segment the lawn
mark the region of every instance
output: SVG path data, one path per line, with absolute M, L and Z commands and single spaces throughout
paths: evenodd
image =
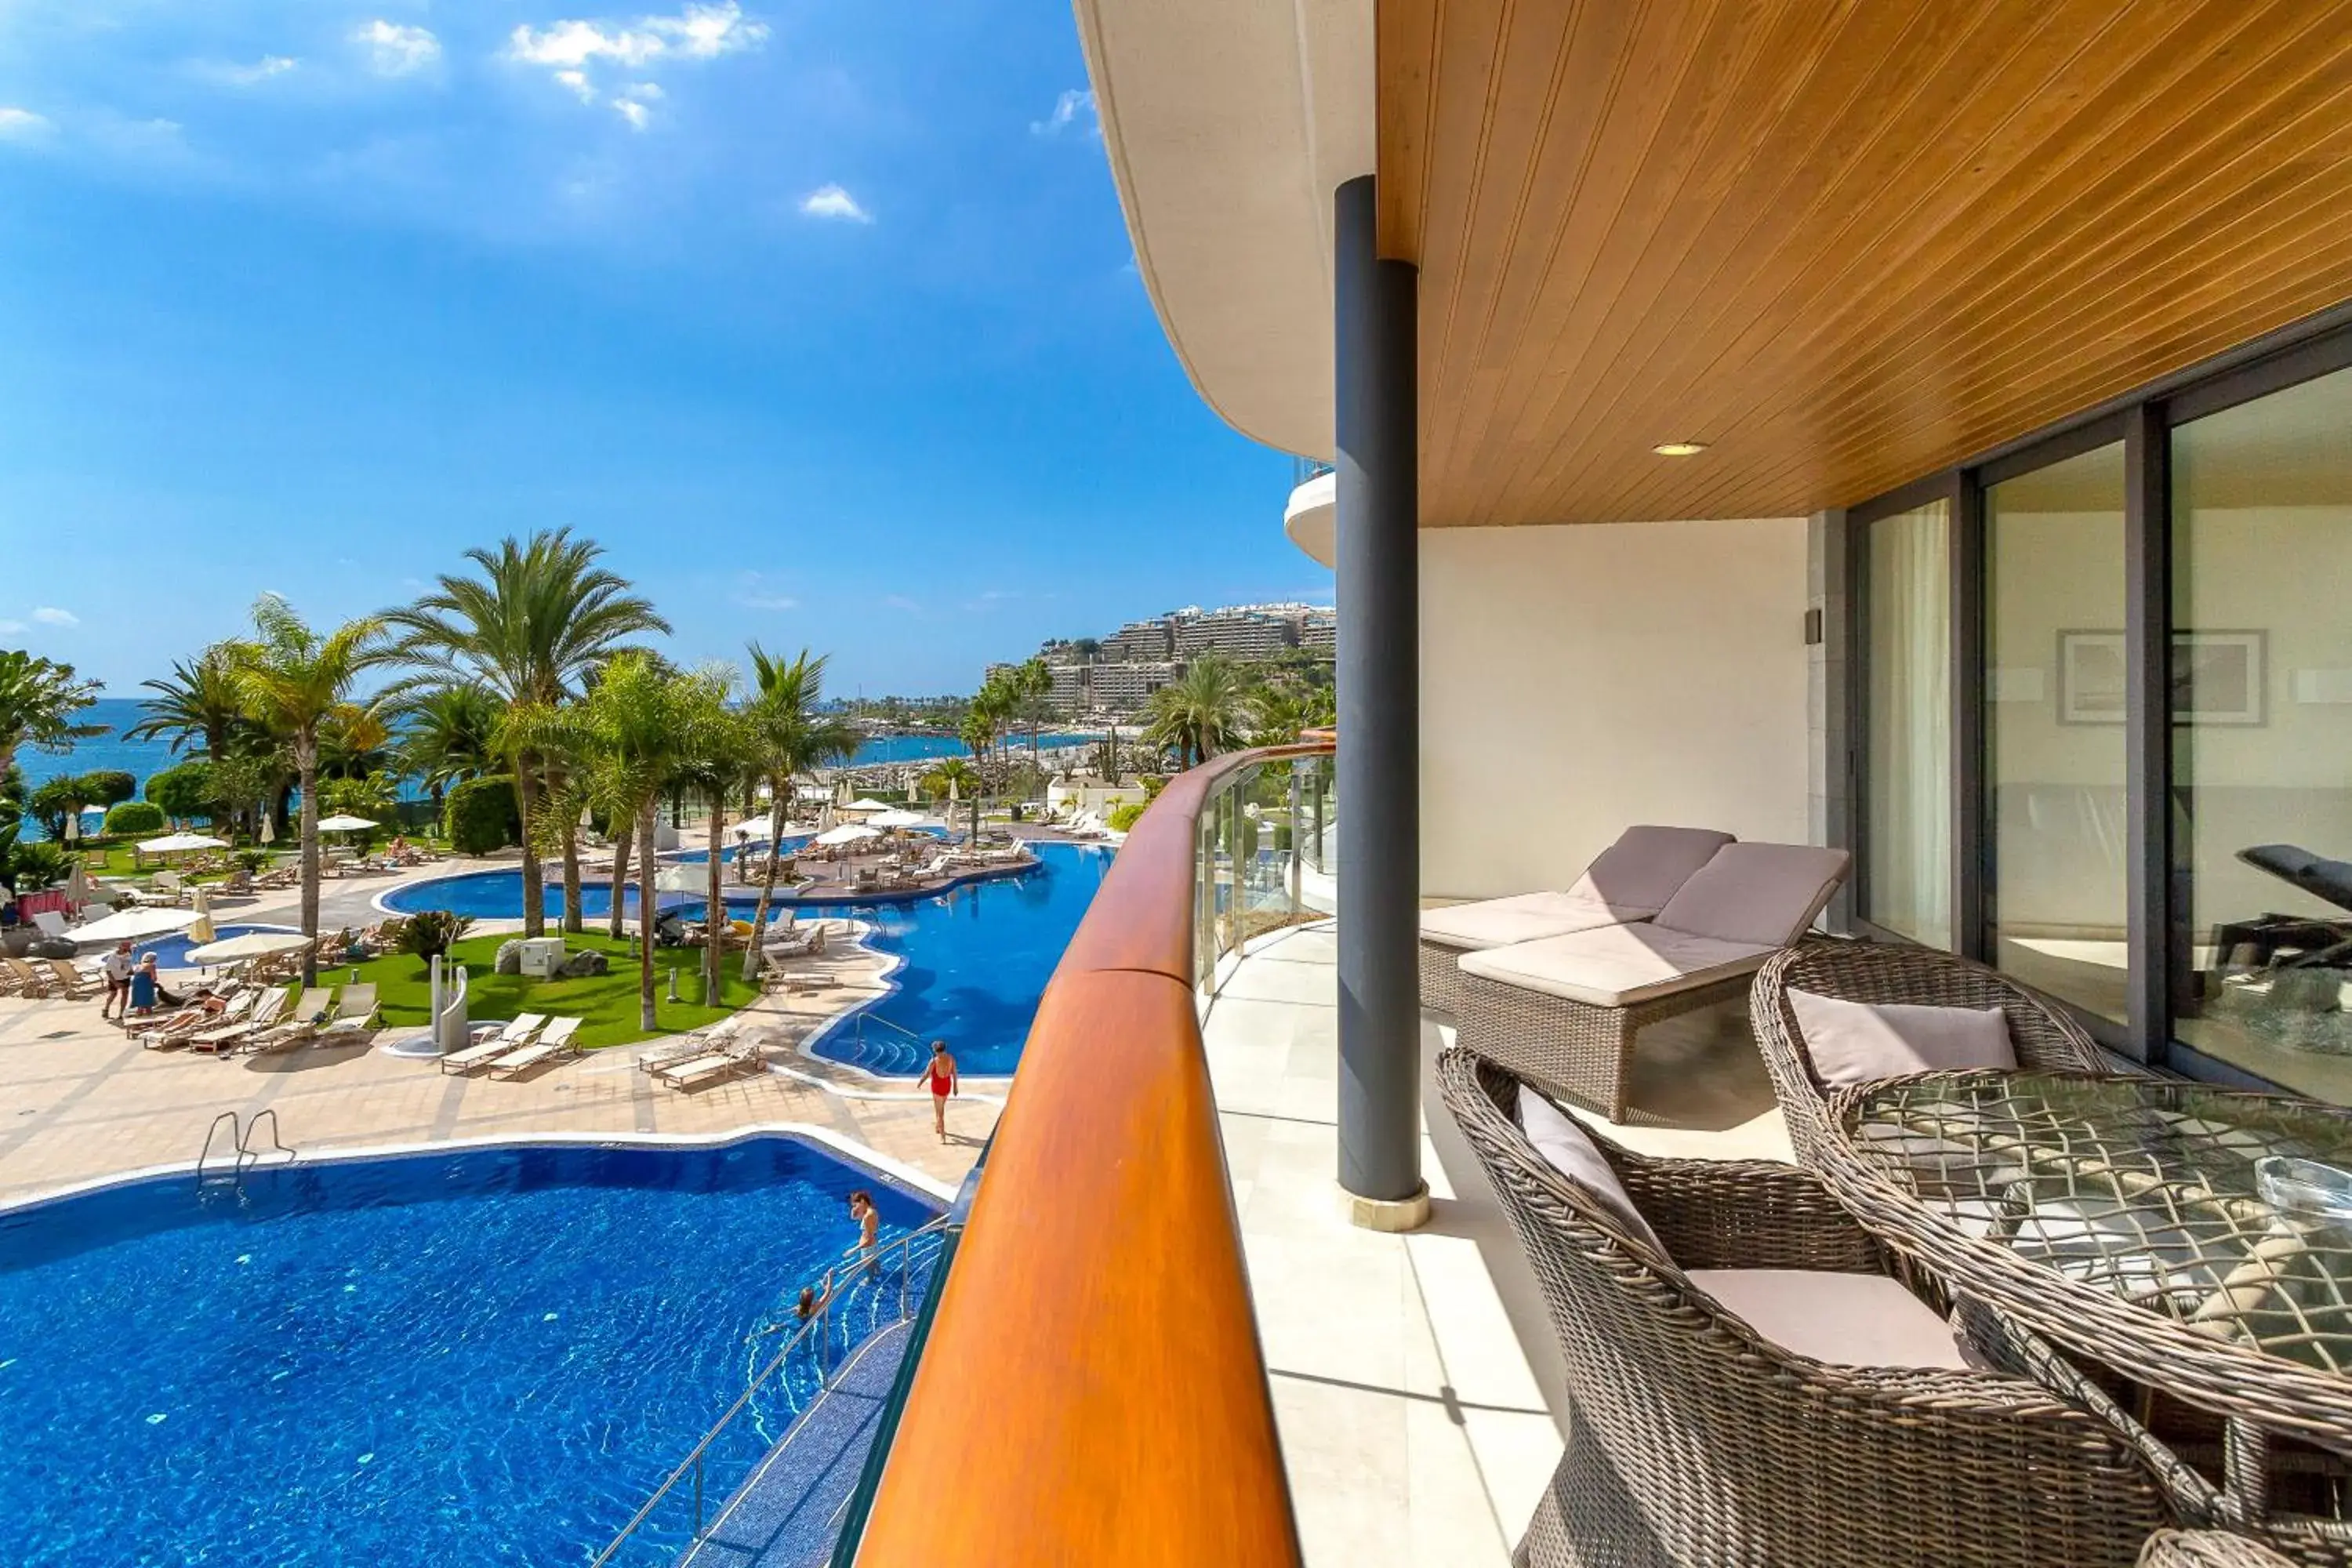
M 573 1040 L 587 1048 L 621 1044 L 648 1037 L 640 1024 L 637 964 L 630 959 L 628 943 L 597 932 L 564 935 L 568 951 L 595 950 L 606 953 L 613 968 L 607 975 L 570 979 L 541 979 L 492 973 L 495 953 L 506 936 L 470 937 L 457 943 L 450 956 L 469 971 L 468 1016 L 471 1021 L 505 1020 L 525 1012 L 580 1016 L 584 1022 Z M 741 954 L 730 954 L 724 972 L 723 1005 L 715 1009 L 699 1005 L 701 949 L 674 949 L 655 952 L 657 1033 L 676 1033 L 713 1024 L 758 997 L 759 985 L 740 980 Z M 357 965 L 360 981 L 377 984 L 383 1019 L 389 1026 L 424 1026 L 430 1019 L 429 972 L 425 959 L 394 953 Z M 668 971 L 677 967 L 678 994 L 695 1001 L 668 1002 Z M 349 979 L 348 968 L 337 967 L 331 975 L 336 982 Z

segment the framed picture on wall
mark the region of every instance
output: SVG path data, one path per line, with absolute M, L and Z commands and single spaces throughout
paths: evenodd
M 2184 630 L 2174 633 L 2171 665 L 2171 706 L 2176 724 L 2258 726 L 2265 723 L 2266 634 L 2260 630 Z M 2070 724 L 2123 724 L 2126 718 L 2126 634 L 2116 630 L 2067 630 L 2058 634 L 2058 718 Z

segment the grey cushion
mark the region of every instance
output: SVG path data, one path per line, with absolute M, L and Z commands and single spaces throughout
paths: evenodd
M 1846 851 L 1809 846 L 1736 842 L 1726 846 L 1684 884 L 1654 919 L 1657 926 L 1691 934 L 1777 948 L 1792 942 L 1812 921 L 1846 875 L 1850 858 Z
M 1832 1365 L 1970 1370 L 1951 1326 L 1895 1280 L 1879 1275 L 1788 1269 L 1698 1269 L 1688 1270 L 1687 1278 L 1768 1342 L 1802 1356 Z
M 1421 937 L 1434 943 L 1467 951 L 1498 947 L 1604 926 L 1648 919 L 1657 913 L 1657 907 L 1608 906 L 1574 892 L 1543 891 L 1424 910 L 1420 917 Z
M 1671 1257 L 1633 1202 L 1605 1157 L 1575 1121 L 1523 1083 L 1517 1095 L 1521 1128 L 1539 1155 L 1604 1209 L 1628 1237 L 1643 1245 L 1660 1261 L 1671 1262 Z
M 1664 908 L 1675 893 L 1723 847 L 1736 841 L 1734 836 L 1716 830 L 1640 824 L 1628 828 L 1593 861 L 1568 891 L 1597 905 L 1643 910 L 1644 917 Z
M 1925 1070 L 2014 1069 L 2018 1064 L 2004 1010 L 1901 1004 L 1870 1005 L 1813 994 L 1791 986 L 1786 993 L 1815 1077 L 1830 1089 L 1843 1089 Z
M 1776 949 L 1769 945 L 1733 942 L 1664 930 L 1653 923 L 1633 923 L 1596 929 L 1510 946 L 1465 953 L 1457 963 L 1465 973 L 1601 1007 L 1618 1007 L 1727 979 L 1759 969 Z

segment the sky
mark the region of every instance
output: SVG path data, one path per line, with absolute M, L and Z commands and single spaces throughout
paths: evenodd
M 766 0 L 607 11 L 541 0 L 0 0 L 0 642 L 68 661 L 120 695 L 243 625 L 257 594 L 278 592 L 316 625 L 397 605 L 501 536 L 566 525 L 593 539 L 678 628 L 666 650 L 688 661 L 740 657 L 744 642 L 831 652 L 836 693 L 969 691 L 985 663 L 1182 605 L 1330 597 L 1329 576 L 1282 537 L 1289 459 L 1224 427 L 1191 390 L 1137 277 L 1068 6 L 1060 0 Z

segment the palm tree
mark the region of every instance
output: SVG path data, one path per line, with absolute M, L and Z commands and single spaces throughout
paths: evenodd
M 790 660 L 768 653 L 755 641 L 748 647 L 753 688 L 742 712 L 749 732 L 751 770 L 771 791 L 770 854 L 752 921 L 752 939 L 744 962 L 744 978 L 756 976 L 761 942 L 771 909 L 781 862 L 776 849 L 784 827 L 796 778 L 810 770 L 847 759 L 856 752 L 861 737 L 854 726 L 822 707 L 825 656 L 814 656 L 805 648 Z
M 384 617 L 398 637 L 397 655 L 449 680 L 478 682 L 510 707 L 550 708 L 576 694 L 583 679 L 631 638 L 672 628 L 625 580 L 593 564 L 603 550 L 591 541 L 572 539 L 569 529 L 536 531 L 526 544 L 509 536 L 496 552 L 478 548 L 467 552 L 479 576 L 440 575 L 436 590 Z M 544 748 L 535 746 L 513 756 L 518 798 L 526 826 L 522 865 L 525 935 L 544 934 L 543 871 L 530 830 L 551 764 Z M 576 827 L 569 818 L 558 826 L 564 865 L 563 931 L 582 930 Z
M 657 804 L 683 772 L 714 750 L 729 719 L 724 704 L 729 679 L 718 671 L 674 674 L 646 650 L 629 650 L 614 656 L 588 692 L 571 703 L 524 703 L 510 709 L 501 728 L 501 748 L 513 754 L 559 753 L 571 760 L 572 774 L 558 800 L 583 799 L 604 809 L 615 825 L 633 825 L 636 841 L 639 885 L 641 1026 L 650 1034 L 657 1027 L 653 962 L 657 868 L 654 849 Z
M 723 828 L 728 797 L 737 791 L 756 763 L 756 753 L 751 727 L 743 710 L 724 707 L 706 723 L 693 755 L 683 760 L 673 780 L 673 787 L 681 787 L 699 796 L 708 807 L 706 866 L 705 940 L 702 965 L 704 1006 L 718 1007 L 722 995 L 722 930 L 728 922 L 723 889 Z M 728 669 L 722 679 L 731 687 L 733 672 Z
M 75 740 L 106 734 L 107 726 L 75 723 L 75 716 L 95 700 L 102 686 L 97 680 L 76 681 L 72 667 L 20 650 L 0 650 L 0 777 L 8 774 L 19 749 L 27 745 L 47 752 L 69 752 Z
M 1039 733 L 1047 700 L 1053 692 L 1053 680 L 1050 668 L 1042 656 L 1034 656 L 1015 668 L 1010 683 L 1024 715 L 1028 720 L 1032 767 L 1042 773 L 1039 752 Z
M 971 803 L 971 844 L 976 848 L 980 836 L 982 776 L 975 766 L 961 758 L 951 757 L 941 760 L 919 780 L 919 786 L 928 796 L 942 800 L 954 793 Z
M 207 755 L 216 759 L 227 755 L 237 731 L 246 723 L 232 678 L 226 643 L 215 643 L 190 661 L 173 663 L 171 676 L 141 683 L 158 695 L 140 700 L 143 718 L 124 731 L 124 739 L 141 741 L 168 737 L 172 752 L 199 747 Z
M 1177 752 L 1180 767 L 1190 768 L 1241 741 L 1243 709 L 1248 689 L 1236 668 L 1216 654 L 1203 654 L 1192 660 L 1181 679 L 1152 692 L 1147 705 L 1146 741 Z
M 359 674 L 384 658 L 382 620 L 371 616 L 356 619 L 322 637 L 305 624 L 281 597 L 265 594 L 252 607 L 257 637 L 227 645 L 231 680 L 247 717 L 285 738 L 292 752 L 300 792 L 301 931 L 314 942 L 305 950 L 303 982 L 315 984 L 319 894 L 319 772 L 320 728 L 349 704 L 349 689 Z
M 438 816 L 448 787 L 493 773 L 499 764 L 495 738 L 502 710 L 495 695 L 476 682 L 460 682 L 432 687 L 405 696 L 395 711 L 402 735 L 396 752 L 398 767 L 425 786 Z

